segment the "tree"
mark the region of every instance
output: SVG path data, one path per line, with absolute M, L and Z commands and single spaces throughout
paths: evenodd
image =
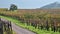
M 10 10 L 15 11 L 13 10 L 17 10 L 17 6 L 15 4 L 11 4 L 10 9 Z

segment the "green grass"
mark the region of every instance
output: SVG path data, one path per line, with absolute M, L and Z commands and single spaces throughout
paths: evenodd
M 36 32 L 38 34 L 60 34 L 59 32 L 55 32 L 51 31 L 41 30 L 36 28 L 36 29 L 32 26 L 28 26 L 24 23 L 22 23 L 18 20 L 13 18 L 4 16 L 0 16 L 0 17 L 8 20 L 14 23 L 19 26 L 30 30 L 31 31 Z
M 16 34 L 15 30 L 14 32 L 13 30 L 13 34 Z
M 13 34 L 16 34 L 15 30 L 14 32 L 13 30 Z M 6 34 L 6 32 L 3 33 Z

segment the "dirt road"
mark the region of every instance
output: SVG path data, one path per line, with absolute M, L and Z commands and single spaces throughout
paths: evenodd
M 26 29 L 20 27 L 12 23 L 13 32 L 14 30 L 16 33 L 17 34 L 37 34 L 35 33 L 34 33 Z

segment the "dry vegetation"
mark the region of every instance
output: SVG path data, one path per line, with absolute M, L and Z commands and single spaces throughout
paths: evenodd
M 54 32 L 56 31 L 60 31 L 60 9 L 19 9 L 21 10 L 11 11 L 0 11 L 0 15 L 14 17 L 12 18 L 17 18 L 18 19 L 24 23 L 28 24 L 26 25 L 31 25 L 35 27 L 36 29 L 38 26 L 38 29 L 42 28 L 40 29 L 45 29 L 49 30 L 50 27 Z

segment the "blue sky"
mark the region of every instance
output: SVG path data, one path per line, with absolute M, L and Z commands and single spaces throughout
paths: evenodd
M 0 8 L 9 8 L 11 4 L 14 4 L 18 6 L 18 8 L 23 9 L 32 9 L 39 8 L 48 4 L 58 1 L 60 1 L 60 0 L 0 0 Z

